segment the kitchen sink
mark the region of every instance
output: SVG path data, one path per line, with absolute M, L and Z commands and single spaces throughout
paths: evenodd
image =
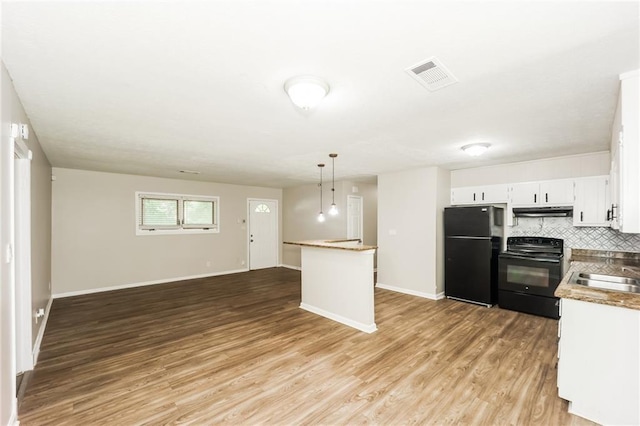
M 638 279 L 609 275 L 574 272 L 568 283 L 603 289 L 634 293 L 640 293 L 640 279 Z
M 583 273 L 579 273 L 579 278 L 584 279 L 611 282 L 625 284 L 640 285 L 640 280 L 638 279 L 610 275 L 594 274 Z

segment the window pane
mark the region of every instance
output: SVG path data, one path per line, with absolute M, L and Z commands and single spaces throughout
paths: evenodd
M 258 213 L 270 213 L 270 209 L 269 208 L 266 204 L 260 204 L 255 208 L 255 212 Z
M 176 226 L 178 223 L 178 200 L 166 199 L 162 199 L 142 198 L 142 206 L 141 225 L 146 226 Z
M 184 225 L 214 225 L 214 203 L 210 201 L 206 201 L 184 200 Z

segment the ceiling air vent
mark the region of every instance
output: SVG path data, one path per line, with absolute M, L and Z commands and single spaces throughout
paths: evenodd
M 455 83 L 459 81 L 457 79 L 435 56 L 428 59 L 406 69 L 406 72 L 429 90 L 434 91 L 438 90 Z

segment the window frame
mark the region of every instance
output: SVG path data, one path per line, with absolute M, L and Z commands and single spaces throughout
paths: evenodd
M 135 194 L 135 231 L 137 236 L 152 235 L 168 235 L 191 234 L 211 234 L 220 232 L 220 197 L 216 196 L 211 196 L 180 194 L 149 192 L 137 191 Z M 164 225 L 154 226 L 141 224 L 143 207 L 142 206 L 144 199 L 153 199 L 176 200 L 178 204 L 178 222 L 175 226 L 171 225 Z M 213 203 L 213 221 L 212 225 L 184 225 L 184 201 L 204 201 Z

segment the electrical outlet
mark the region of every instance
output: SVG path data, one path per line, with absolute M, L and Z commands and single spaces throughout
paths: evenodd
M 245 260 L 242 260 L 241 263 L 242 267 L 243 266 L 246 264 Z
M 211 262 L 210 261 L 206 261 L 206 266 L 209 267 L 211 266 Z

